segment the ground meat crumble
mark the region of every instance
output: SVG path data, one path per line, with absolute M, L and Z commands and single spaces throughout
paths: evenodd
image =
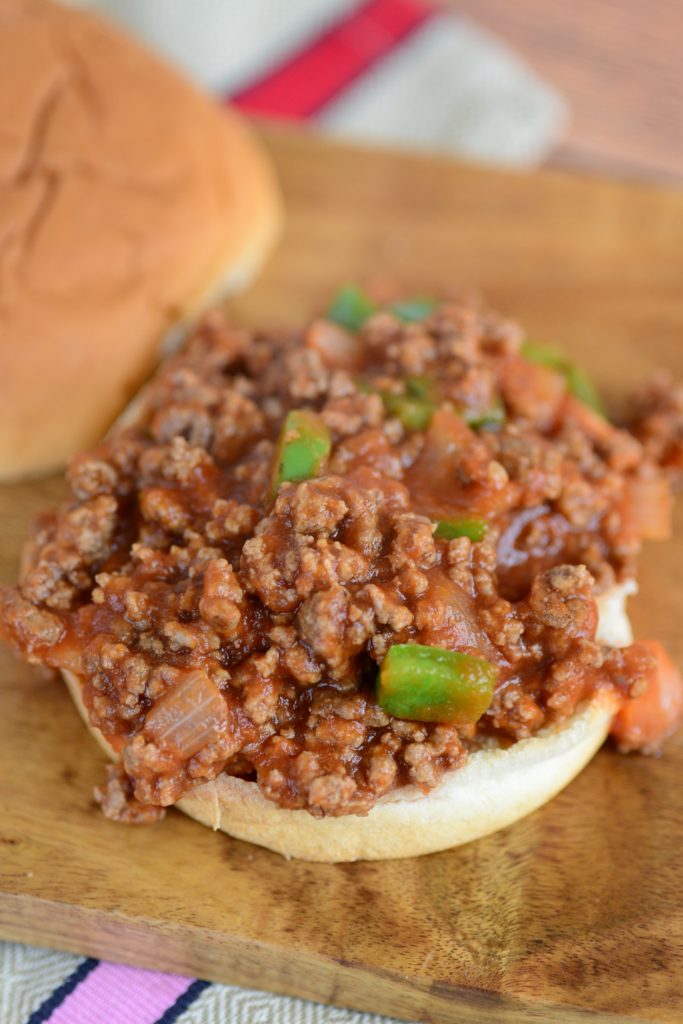
M 268 337 L 235 329 L 212 313 L 182 351 L 164 365 L 138 402 L 136 419 L 69 465 L 71 499 L 36 524 L 18 588 L 1 592 L 3 634 L 32 661 L 72 671 L 82 679 L 89 716 L 122 757 L 97 796 L 108 816 L 136 822 L 153 820 L 191 787 L 224 772 L 255 780 L 268 800 L 317 815 L 366 813 L 382 795 L 411 782 L 426 791 L 485 739 L 512 743 L 573 712 L 579 702 L 601 687 L 637 694 L 652 664 L 645 648 L 609 649 L 596 642 L 596 592 L 632 577 L 641 539 L 647 535 L 632 495 L 643 485 L 666 502 L 669 474 L 681 467 L 681 395 L 661 377 L 641 391 L 631 432 L 615 427 L 570 394 L 564 375 L 520 357 L 520 328 L 469 306 L 445 304 L 419 323 L 404 324 L 389 311 L 373 315 L 344 354 L 320 347 L 327 326 L 319 320 L 301 336 Z M 386 715 L 374 698 L 374 677 L 390 646 L 411 641 L 483 655 L 498 667 L 493 704 L 476 725 L 460 726 L 406 721 Z M 332 452 L 320 476 L 272 489 L 274 449 L 286 413 L 293 408 L 315 410 L 332 435 Z M 424 429 L 407 428 L 382 396 L 401 393 L 410 374 L 439 382 L 435 411 Z M 435 537 L 436 520 L 464 517 L 489 523 L 484 539 Z M 504 411 L 489 423 L 481 410 Z

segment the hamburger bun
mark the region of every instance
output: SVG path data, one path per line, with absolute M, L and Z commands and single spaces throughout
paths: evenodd
M 506 827 L 544 804 L 561 790 L 581 771 L 605 740 L 618 706 L 616 700 L 604 692 L 582 706 L 573 716 L 507 748 L 490 748 L 473 753 L 464 767 L 447 773 L 440 785 L 426 795 L 415 786 L 405 786 L 382 797 L 367 815 L 315 818 L 306 811 L 282 809 L 262 795 L 256 783 L 224 775 L 197 787 L 175 805 L 195 820 L 233 836 L 271 849 L 286 857 L 321 862 L 390 859 L 426 854 L 466 843 Z M 598 640 L 611 646 L 624 646 L 633 640 L 624 600 L 635 588 L 627 583 L 600 595 Z M 77 676 L 64 672 L 69 691 L 87 724 L 88 720 Z M 98 729 L 89 726 L 91 732 L 113 760 L 117 756 Z
M 7 480 L 43 473 L 62 465 L 71 454 L 100 437 L 154 365 L 169 327 L 188 320 L 224 293 L 246 285 L 276 240 L 281 218 L 281 203 L 274 173 L 266 153 L 237 114 L 216 104 L 155 56 L 96 17 L 43 0 L 0 0 L 0 236 L 3 248 L 0 314 L 0 479 Z

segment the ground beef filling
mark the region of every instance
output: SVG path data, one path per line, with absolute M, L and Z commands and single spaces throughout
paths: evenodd
M 70 465 L 71 500 L 36 524 L 19 588 L 2 591 L 2 631 L 30 660 L 71 671 L 81 678 L 89 716 L 122 757 L 98 796 L 108 816 L 135 821 L 150 821 L 194 786 L 225 772 L 255 781 L 268 800 L 317 815 L 366 813 L 383 794 L 412 783 L 427 791 L 483 742 L 513 742 L 572 714 L 578 703 L 603 687 L 627 696 L 641 689 L 652 662 L 646 648 L 608 649 L 596 642 L 596 590 L 630 578 L 644 531 L 633 506 L 640 482 L 669 495 L 665 473 L 680 459 L 680 406 L 659 381 L 639 402 L 637 435 L 614 427 L 570 394 L 563 376 L 521 358 L 518 328 L 467 306 L 443 306 L 420 324 L 405 324 L 387 312 L 371 317 L 354 343 L 353 359 L 320 346 L 320 321 L 300 337 L 266 337 L 235 330 L 214 314 L 146 390 L 133 425 L 121 428 L 93 452 L 77 456 Z M 407 721 L 388 716 L 374 700 L 377 669 L 392 644 L 412 642 L 482 655 L 499 669 L 493 703 L 478 723 L 465 726 Z M 315 410 L 331 434 L 332 450 L 320 476 L 272 488 L 275 445 L 285 417 L 291 409 Z M 438 381 L 438 397 L 428 424 L 406 426 L 387 395 L 401 394 L 408 377 Z M 436 521 L 463 517 L 488 523 L 482 540 L 436 538 Z M 479 414 L 498 409 L 494 423 Z

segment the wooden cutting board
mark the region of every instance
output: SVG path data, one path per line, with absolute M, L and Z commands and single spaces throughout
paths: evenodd
M 498 835 L 457 850 L 410 861 L 334 866 L 299 864 L 209 831 L 173 812 L 156 827 L 133 829 L 106 822 L 92 802 L 92 785 L 103 776 L 103 757 L 85 731 L 61 684 L 3 654 L 0 669 L 0 934 L 5 937 L 407 1018 L 438 1022 L 621 1021 L 681 1021 L 683 1017 L 683 737 L 670 741 L 662 759 L 622 757 L 607 748 L 569 788 L 544 809 Z M 335 146 L 302 136 L 274 134 L 268 138 L 281 173 L 290 213 L 285 241 L 256 288 L 233 305 L 237 315 L 252 323 L 296 322 L 324 300 L 336 283 L 355 278 L 393 276 L 410 292 L 479 285 L 496 305 L 523 320 L 533 338 L 563 345 L 587 365 L 609 396 L 617 397 L 654 367 L 666 364 L 683 377 L 683 196 L 677 193 L 572 179 L 549 173 L 509 174 L 424 159 Z M 661 637 L 683 664 L 683 515 L 676 543 L 648 547 L 642 568 L 642 588 L 633 610 L 638 634 Z M 59 481 L 5 487 L 0 494 L 0 572 L 12 581 L 28 518 L 63 492 Z

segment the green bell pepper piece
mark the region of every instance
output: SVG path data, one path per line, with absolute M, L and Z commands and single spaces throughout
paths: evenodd
M 463 418 L 467 424 L 475 430 L 495 428 L 500 426 L 506 421 L 506 414 L 504 404 L 500 398 L 495 398 L 492 405 L 487 409 L 479 409 L 465 408 L 462 412 Z
M 391 306 L 391 311 L 400 319 L 406 322 L 418 322 L 424 319 L 433 311 L 436 306 L 435 300 L 425 297 L 415 297 L 415 298 L 404 300 L 396 303 Z
M 352 331 L 358 331 L 369 317 L 375 312 L 377 307 L 371 299 L 356 285 L 348 285 L 338 291 L 326 313 L 328 319 Z
M 452 539 L 460 537 L 466 537 L 475 542 L 481 541 L 484 537 L 488 529 L 488 523 L 483 520 L 473 519 L 449 520 L 437 520 L 437 527 L 434 536 L 439 539 Z
M 439 398 L 434 380 L 428 376 L 408 376 L 405 380 L 406 393 L 413 398 L 428 403 L 433 406 L 438 405 Z
M 377 685 L 377 701 L 381 708 L 393 717 L 416 721 L 465 725 L 476 722 L 489 707 L 492 701 L 497 672 L 493 664 L 481 657 L 435 647 L 413 644 L 397 644 L 390 648 L 382 662 Z
M 405 379 L 405 389 L 403 393 L 384 391 L 379 391 L 388 414 L 397 417 L 406 429 L 413 430 L 424 430 L 428 427 L 434 412 L 438 404 L 438 398 L 435 385 L 431 378 L 424 376 L 410 376 Z
M 565 372 L 569 391 L 584 404 L 602 416 L 606 418 L 606 411 L 603 403 L 598 391 L 593 383 L 585 373 L 579 368 L 573 365 L 568 365 Z
M 277 492 L 280 484 L 286 481 L 299 481 L 311 478 L 319 474 L 331 451 L 332 443 L 330 432 L 324 422 L 316 413 L 305 410 L 292 410 L 286 416 L 276 448 L 273 484 L 273 491 Z
M 433 413 L 433 408 L 424 402 L 412 398 L 406 395 L 398 395 L 388 392 L 382 392 L 382 398 L 387 412 L 400 420 L 404 427 L 409 430 L 424 430 L 429 426 Z
M 565 377 L 569 392 L 594 411 L 606 418 L 604 405 L 595 386 L 584 372 L 564 356 L 562 352 L 552 347 L 525 340 L 522 346 L 521 352 L 522 356 L 531 362 L 550 368 L 560 373 Z
M 558 371 L 564 373 L 567 363 L 566 357 L 561 351 L 551 346 L 539 344 L 526 339 L 521 346 L 521 353 L 524 358 L 539 365 L 543 365 Z

